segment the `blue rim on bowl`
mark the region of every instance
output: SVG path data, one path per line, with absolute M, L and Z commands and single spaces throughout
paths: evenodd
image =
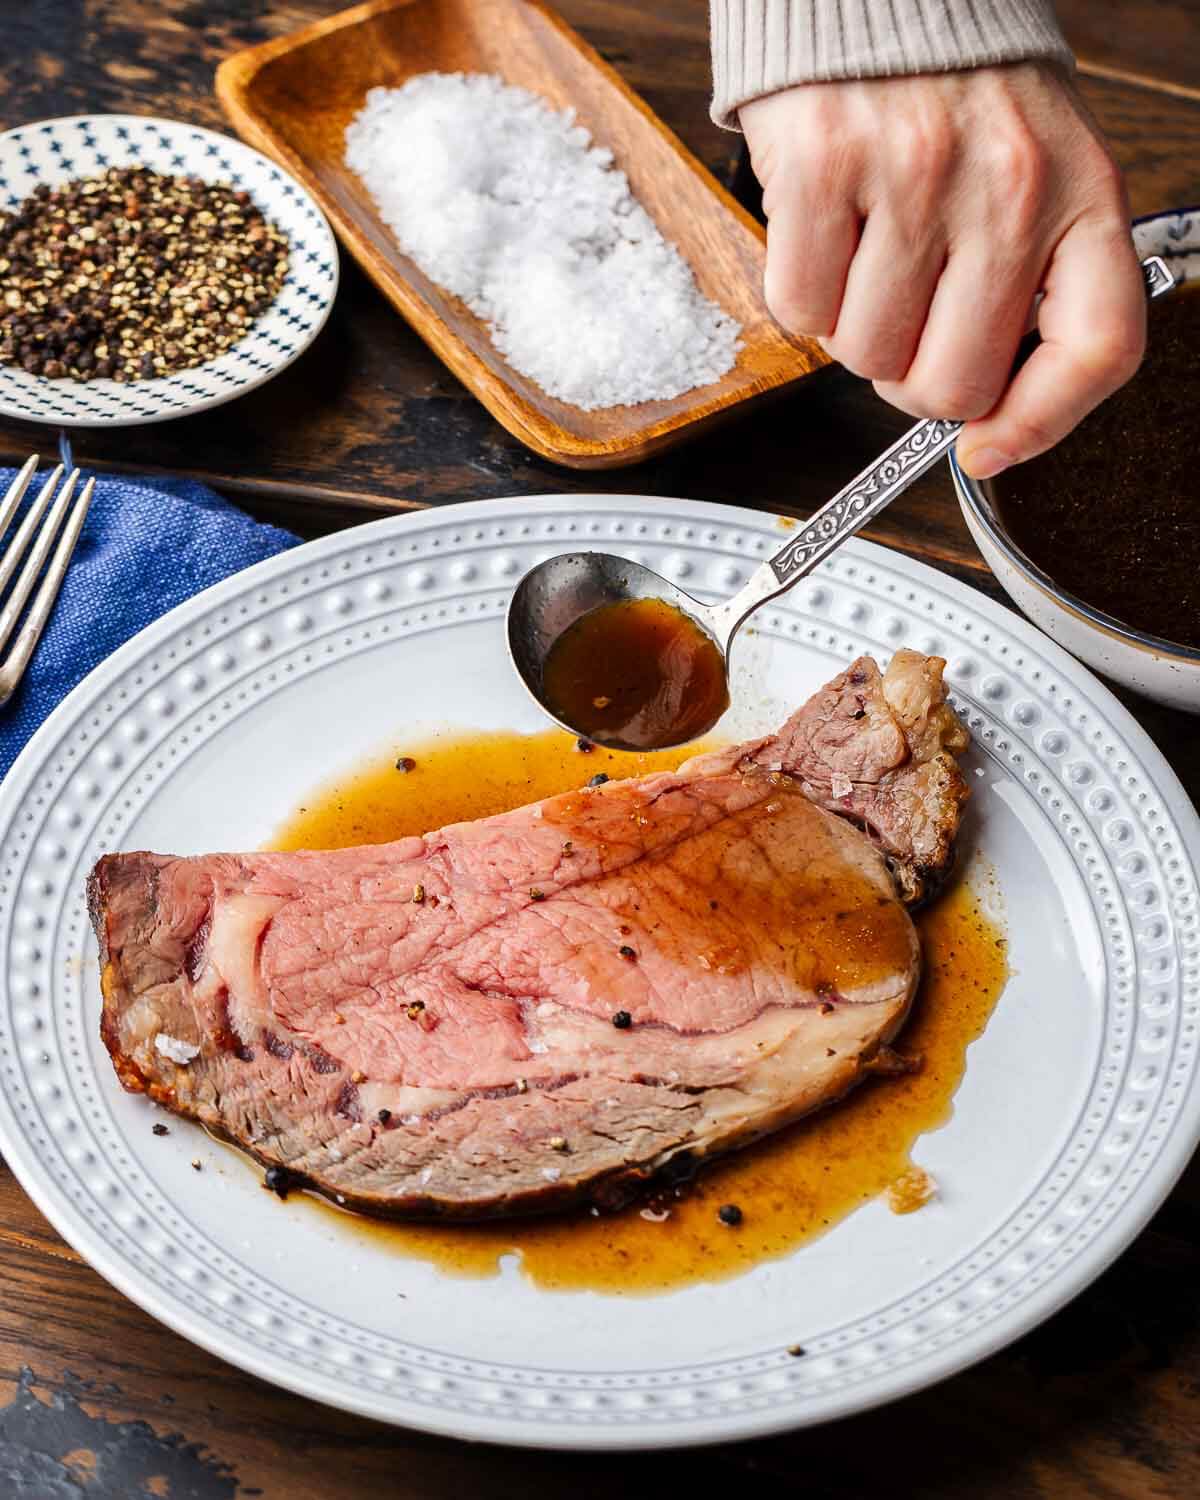
M 1091 605 L 1060 586 L 1019 548 L 1007 533 L 992 500 L 990 482 L 981 483 L 963 473 L 952 450 L 950 457 L 951 474 L 960 503 L 1007 561 L 1029 584 L 1086 623 L 1134 648 L 1200 666 L 1200 649 L 1138 630 L 1119 619 Z M 1172 269 L 1179 273 L 1182 260 L 1190 263 L 1183 269 L 1183 279 L 1200 278 L 1200 204 L 1144 214 L 1133 220 L 1133 235 L 1139 254 L 1159 254 L 1172 263 Z

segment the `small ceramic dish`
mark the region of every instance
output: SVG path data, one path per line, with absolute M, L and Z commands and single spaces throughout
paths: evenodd
M 288 277 L 279 295 L 239 341 L 215 359 L 168 376 L 122 383 L 103 378 L 85 382 L 36 376 L 8 365 L 0 365 L 0 413 L 28 421 L 58 426 L 89 427 L 138 425 L 183 417 L 223 403 L 261 385 L 288 366 L 311 344 L 328 316 L 337 289 L 339 269 L 336 244 L 327 221 L 315 202 L 286 171 L 243 143 L 201 127 L 157 118 L 115 114 L 61 118 L 27 125 L 0 134 L 0 210 L 10 212 L 41 184 L 57 186 L 77 178 L 98 175 L 108 167 L 133 165 L 230 184 L 249 193 L 255 205 L 287 234 L 291 246 Z
M 951 454 L 951 471 L 964 518 L 976 543 L 999 582 L 1033 622 L 1074 655 L 1109 678 L 1164 705 L 1200 714 L 1200 651 L 1136 630 L 1059 587 L 1009 537 L 996 508 L 991 484 L 974 481 L 963 473 Z M 1162 255 L 1179 281 L 1200 280 L 1200 206 L 1148 215 L 1134 222 L 1133 235 L 1138 256 Z

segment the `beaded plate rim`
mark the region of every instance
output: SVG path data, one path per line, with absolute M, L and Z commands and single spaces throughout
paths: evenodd
M 35 376 L 10 365 L 0 365 L 0 413 L 40 425 L 91 428 L 147 425 L 189 416 L 217 407 L 261 387 L 295 362 L 318 337 L 332 310 L 340 279 L 339 250 L 328 220 L 312 196 L 285 168 L 242 141 L 201 125 L 157 116 L 115 112 L 56 117 L 15 126 L 0 133 L 0 209 L 8 212 L 44 181 L 53 185 L 112 166 L 139 164 L 233 183 L 250 191 L 258 207 L 288 232 L 292 249 L 284 288 L 235 343 L 213 359 L 166 376 L 120 384 L 108 379 L 84 382 Z
M 1060 1214 L 1035 1252 L 1033 1230 L 1056 1214 L 1086 1166 L 1096 1171 L 1101 1136 L 1080 1114 L 1058 1159 L 989 1239 L 937 1276 L 949 1321 L 938 1323 L 917 1304 L 939 1306 L 927 1287 L 840 1329 L 823 1330 L 799 1362 L 777 1347 L 737 1360 L 633 1371 L 480 1365 L 465 1356 L 377 1337 L 267 1287 L 243 1266 L 239 1291 L 214 1315 L 196 1288 L 236 1282 L 240 1268 L 179 1236 L 167 1266 L 131 1247 L 114 1217 L 97 1228 L 97 1198 L 37 1125 L 61 1084 L 92 1087 L 22 1038 L 37 1009 L 43 959 L 12 927 L 14 916 L 47 905 L 60 925 L 108 811 L 161 784 L 152 756 L 205 740 L 203 710 L 238 684 L 249 701 L 321 648 L 333 658 L 458 620 L 501 617 L 514 581 L 538 557 L 593 536 L 655 564 L 696 592 L 725 592 L 780 540 L 776 517 L 717 505 L 646 497 L 580 495 L 474 502 L 385 519 L 308 544 L 237 575 L 164 616 L 97 669 L 42 726 L 0 788 L 0 855 L 8 855 L 15 875 L 0 873 L 0 1064 L 0 1142 L 19 1179 L 49 1219 L 97 1270 L 154 1316 L 207 1349 L 277 1384 L 363 1414 L 450 1435 L 537 1446 L 627 1448 L 721 1441 L 793 1428 L 861 1410 L 940 1380 L 1007 1344 L 1075 1295 L 1127 1245 L 1167 1194 L 1200 1136 L 1195 1034 L 1200 1013 L 1199 820 L 1167 764 L 1134 720 L 1086 670 L 1005 607 L 906 556 L 855 540 L 779 606 L 764 606 L 760 629 L 786 639 L 801 633 L 836 657 L 891 644 L 946 645 L 953 693 L 985 751 L 1026 783 L 1029 795 L 1087 851 L 1093 904 L 1106 925 L 1109 1008 L 1156 1032 L 1165 1063 L 1135 1075 L 1134 1034 L 1095 1080 L 1089 1103 L 1124 1140 L 1092 1208 L 1077 1223 Z M 144 1208 L 156 1194 L 134 1175 L 105 1186 Z M 55 979 L 55 1005 L 72 1027 L 71 980 Z M 108 780 L 109 803 L 87 823 L 91 785 Z M 60 775 L 50 765 L 74 736 L 83 755 Z M 1014 1281 L 994 1274 L 1010 1253 L 1030 1257 Z M 277 1333 L 271 1307 L 286 1311 L 295 1333 Z M 989 1255 L 1024 1214 L 1029 1225 Z M 1097 778 L 1099 757 L 1125 769 Z M 139 670 L 143 690 L 128 701 Z

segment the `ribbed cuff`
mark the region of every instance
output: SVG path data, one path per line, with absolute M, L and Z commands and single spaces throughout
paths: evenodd
M 714 91 L 711 115 L 719 125 L 736 130 L 738 106 L 754 98 L 803 82 L 949 71 L 1028 59 L 1052 60 L 1072 69 L 1075 63 L 1047 0 L 710 0 Z

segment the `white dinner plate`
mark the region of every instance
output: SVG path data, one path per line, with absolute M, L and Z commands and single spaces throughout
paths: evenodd
M 228 401 L 264 384 L 292 363 L 315 340 L 332 307 L 339 280 L 338 251 L 329 223 L 310 195 L 283 168 L 236 139 L 184 122 L 137 115 L 108 114 L 59 118 L 30 124 L 0 133 L 0 213 L 10 213 L 41 184 L 57 187 L 73 179 L 98 175 L 110 166 L 137 166 L 229 184 L 250 194 L 255 206 L 287 234 L 290 246 L 288 273 L 283 289 L 233 346 L 207 362 L 169 375 L 134 381 L 52 379 L 0 364 L 0 413 L 54 426 L 101 427 L 147 424 L 191 415 Z
M 1197 816 L 1169 768 L 1134 720 L 1085 669 L 1003 607 L 905 556 L 853 541 L 786 599 L 764 609 L 736 650 L 736 706 L 721 728 L 731 736 L 765 731 L 857 653 L 906 645 L 947 656 L 954 701 L 973 732 L 966 856 L 990 862 L 1003 895 L 1013 974 L 985 1033 L 973 1046 L 950 1123 L 918 1141 L 915 1157 L 940 1183 L 939 1201 L 903 1218 L 874 1201 L 813 1243 L 728 1281 L 646 1297 L 539 1291 L 511 1264 L 499 1279 L 456 1279 L 295 1202 L 280 1203 L 194 1127 L 179 1121 L 165 1140 L 151 1135 L 152 1105 L 120 1090 L 96 1030 L 101 1000 L 83 882 L 101 852 L 147 848 L 183 853 L 258 847 L 318 782 L 435 728 L 540 729 L 541 721 L 507 662 L 502 624 L 511 587 L 531 564 L 562 549 L 592 544 L 639 558 L 708 599 L 731 592 L 784 535 L 772 516 L 680 500 L 575 495 L 482 502 L 382 520 L 314 542 L 219 585 L 158 621 L 96 670 L 43 725 L 0 790 L 0 1147 L 38 1206 L 91 1264 L 149 1312 L 204 1347 L 284 1387 L 373 1417 L 463 1437 L 542 1446 L 628 1448 L 748 1437 L 843 1415 L 913 1392 L 991 1353 L 1044 1319 L 1096 1276 L 1146 1223 L 1193 1151 L 1200 1128 L 1196 1057 L 1200 991 Z

